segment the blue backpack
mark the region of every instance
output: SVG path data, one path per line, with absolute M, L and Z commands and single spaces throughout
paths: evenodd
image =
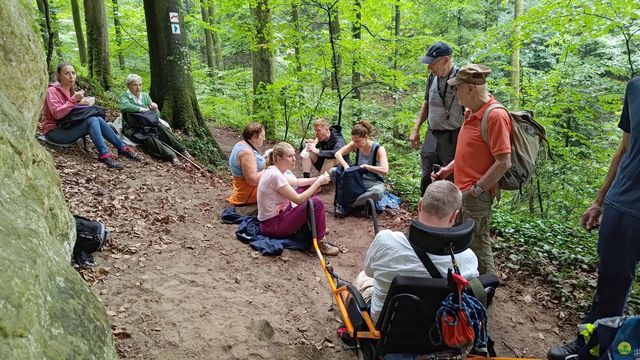
M 640 358 L 640 316 L 629 316 L 627 317 L 613 317 L 600 319 L 592 324 L 583 324 L 578 326 L 579 334 L 579 338 L 585 346 L 583 346 L 578 356 L 578 360 L 595 359 L 626 360 L 635 360 Z

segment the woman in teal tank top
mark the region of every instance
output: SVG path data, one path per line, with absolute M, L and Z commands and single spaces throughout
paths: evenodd
M 231 172 L 233 176 L 232 181 L 233 188 L 232 193 L 227 199 L 233 206 L 240 206 L 252 204 L 256 204 L 257 186 L 264 167 L 265 159 L 261 153 L 256 149 L 263 145 L 265 138 L 265 132 L 262 125 L 254 122 L 247 125 L 243 132 L 243 140 L 237 143 L 232 150 L 229 159 L 229 164 Z

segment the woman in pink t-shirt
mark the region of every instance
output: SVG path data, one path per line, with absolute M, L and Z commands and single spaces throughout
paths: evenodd
M 283 238 L 291 236 L 307 224 L 307 200 L 311 199 L 313 203 L 316 223 L 317 237 L 321 252 L 326 255 L 337 255 L 340 249 L 330 244 L 324 239 L 326 229 L 325 210 L 324 204 L 318 196 L 314 195 L 321 186 L 329 183 L 329 176 L 325 173 L 315 178 L 287 178 L 284 173 L 291 170 L 295 167 L 296 155 L 294 148 L 289 143 L 279 142 L 269 155 L 266 162 L 267 167 L 262 174 L 259 181 L 257 193 L 258 218 L 261 222 L 260 230 L 263 235 L 275 238 Z M 294 190 L 293 186 L 299 187 Z

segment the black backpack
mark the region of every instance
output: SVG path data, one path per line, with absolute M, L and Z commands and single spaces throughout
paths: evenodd
M 96 251 L 101 249 L 107 241 L 108 231 L 105 225 L 97 221 L 93 221 L 78 215 L 74 215 L 76 226 L 77 237 L 73 252 L 74 254 L 74 258 L 81 257 L 85 257 Z
M 359 166 L 352 166 L 344 170 L 341 165 L 336 168 L 336 188 L 334 200 L 334 206 L 345 216 L 351 209 L 352 205 L 359 196 L 363 194 L 368 190 L 364 185 L 364 178 L 365 174 L 370 173 L 374 175 L 376 180 L 383 181 L 385 180 L 379 175 L 368 171 Z M 381 145 L 377 144 L 373 147 L 369 163 L 370 165 L 374 165 L 376 160 L 378 148 Z M 356 154 L 356 164 L 359 159 L 359 152 L 357 149 Z

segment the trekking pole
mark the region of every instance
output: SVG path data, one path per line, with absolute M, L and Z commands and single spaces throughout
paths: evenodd
M 166 143 L 159 139 L 156 139 L 175 153 L 180 156 L 186 160 L 194 166 L 195 166 L 197 170 L 201 171 L 203 170 L 201 166 L 200 166 L 196 163 L 187 157 L 170 146 Z

